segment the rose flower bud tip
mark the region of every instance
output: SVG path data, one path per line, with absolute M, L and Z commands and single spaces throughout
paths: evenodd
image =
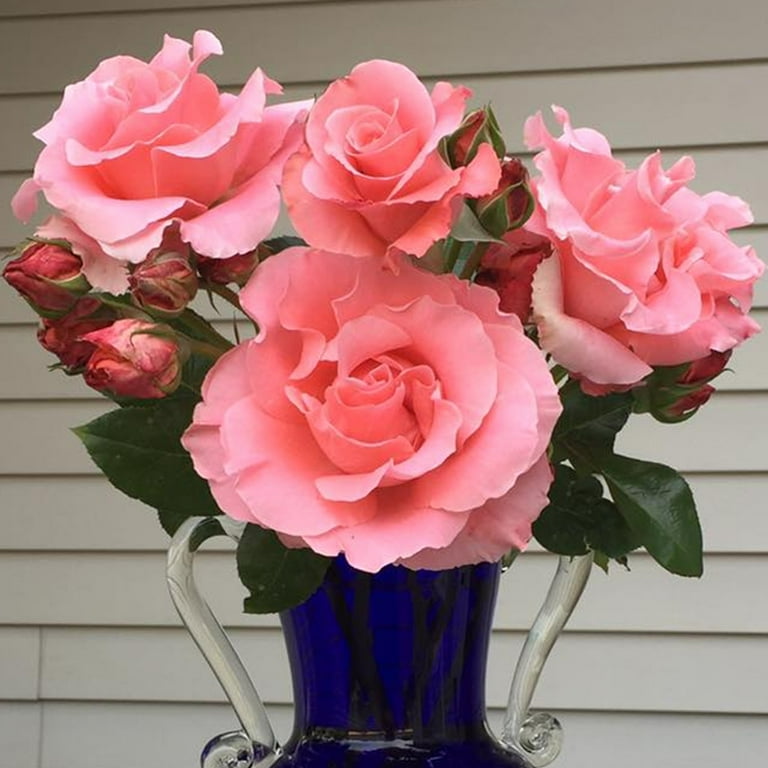
M 96 390 L 105 391 L 117 396 L 149 399 L 162 398 L 176 389 L 181 381 L 182 353 L 173 330 L 167 326 L 133 319 L 120 319 L 109 326 L 85 335 L 83 339 L 95 345 L 96 349 L 88 361 L 84 374 L 85 382 Z
M 196 275 L 187 255 L 183 253 L 171 251 L 152 254 L 135 268 L 129 277 L 129 283 L 132 296 L 137 304 L 148 311 L 163 315 L 174 316 L 179 315 L 196 295 L 198 284 Z
M 82 273 L 82 259 L 61 245 L 53 243 L 33 242 L 22 251 L 21 255 L 8 262 L 3 271 L 3 277 L 40 315 L 48 317 L 58 317 L 70 310 L 78 300 L 78 296 L 89 291 L 90 285 Z

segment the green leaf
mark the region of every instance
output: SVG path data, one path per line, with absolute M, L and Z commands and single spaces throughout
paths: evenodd
M 631 412 L 633 400 L 631 393 L 617 393 L 595 397 L 582 392 L 577 382 L 572 381 L 561 389 L 561 398 L 563 405 L 563 411 L 557 423 L 553 434 L 552 443 L 553 448 L 552 461 L 556 463 L 566 458 L 574 459 L 585 452 L 590 456 L 612 452 L 616 435 L 625 424 Z
M 208 516 L 221 514 L 206 483 L 195 471 L 190 457 L 180 443 L 181 435 L 190 423 L 195 402 L 193 398 L 168 398 L 146 407 L 126 407 L 108 413 L 73 430 L 83 442 L 90 456 L 114 486 L 127 495 L 137 499 L 159 510 L 162 525 L 171 535 L 185 518 L 197 515 Z
M 593 516 L 592 525 L 586 536 L 586 540 L 593 551 L 600 552 L 624 565 L 626 564 L 626 555 L 641 546 L 640 537 L 629 525 L 619 511 L 615 503 L 607 499 L 603 498 L 596 503 L 593 509 Z
M 315 592 L 323 580 L 332 559 L 318 555 L 309 549 L 290 549 L 284 546 L 274 532 L 249 524 L 245 529 L 237 550 L 238 571 L 241 581 L 251 594 L 244 600 L 244 612 L 249 613 L 268 613 L 282 611 L 300 604 Z
M 666 569 L 673 573 L 688 576 L 700 576 L 703 571 L 701 530 L 692 493 L 684 479 L 673 469 L 664 465 L 618 455 L 610 455 L 601 458 L 601 470 L 619 511 L 651 555 Z
M 550 502 L 533 525 L 533 533 L 540 544 L 550 551 L 560 554 L 573 556 L 585 554 L 590 551 L 618 560 L 640 545 L 638 538 L 621 515 L 613 502 L 603 497 L 603 488 L 598 479 L 590 475 L 581 476 L 568 466 L 558 465 L 555 469 L 555 478 L 549 491 Z
M 461 242 L 471 242 L 475 243 L 484 242 L 494 242 L 499 243 L 503 242 L 485 229 L 468 205 L 464 204 L 461 209 L 461 211 L 450 232 L 450 237 Z
M 533 524 L 533 533 L 538 542 L 549 551 L 559 554 L 572 556 L 586 554 L 589 550 L 586 541 L 586 531 L 585 522 L 581 514 L 584 504 L 589 498 L 589 491 L 579 485 L 579 477 L 571 468 L 559 464 L 555 469 L 555 477 L 549 491 L 549 503 Z M 598 482 L 598 494 L 603 494 Z

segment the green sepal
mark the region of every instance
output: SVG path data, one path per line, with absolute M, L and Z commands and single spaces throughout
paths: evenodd
M 692 493 L 686 481 L 673 469 L 662 464 L 612 454 L 600 457 L 600 469 L 619 511 L 652 557 L 669 572 L 685 576 L 700 576 L 703 571 L 703 547 L 701 529 Z
M 504 242 L 487 230 L 480 222 L 476 215 L 466 202 L 462 207 L 459 215 L 452 227 L 450 232 L 450 236 L 453 240 L 476 243 L 485 242 L 503 243 Z
M 244 600 L 244 612 L 249 613 L 271 613 L 289 609 L 303 602 L 315 592 L 321 584 L 332 559 L 316 554 L 309 548 L 294 549 L 285 547 L 274 532 L 249 523 L 244 531 L 237 548 L 237 565 L 240 579 L 251 595 Z

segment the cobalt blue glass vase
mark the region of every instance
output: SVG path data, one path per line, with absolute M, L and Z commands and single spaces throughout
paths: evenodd
M 460 768 L 520 768 L 527 765 L 518 754 L 496 742 L 487 728 L 484 696 L 487 653 L 500 568 L 497 564 L 484 564 L 441 571 L 413 571 L 390 565 L 374 575 L 354 570 L 341 556 L 334 561 L 321 588 L 302 605 L 280 614 L 293 676 L 295 720 L 293 733 L 276 765 L 286 768 L 382 768 L 389 766 Z
M 486 658 L 501 566 L 487 563 L 441 571 L 412 571 L 400 566 L 387 566 L 375 575 L 357 571 L 340 556 L 334 560 L 319 590 L 302 604 L 280 614 L 293 677 L 295 712 L 294 730 L 286 745 L 278 744 L 259 695 L 228 638 L 197 589 L 193 577 L 193 555 L 203 542 L 218 535 L 239 539 L 245 524 L 222 518 L 190 518 L 177 530 L 168 552 L 167 580 L 173 603 L 232 704 L 243 728 L 211 738 L 201 756 L 201 768 L 496 768 L 544 768 L 558 756 L 563 738 L 558 720 L 545 713 L 529 714 L 533 692 L 548 654 L 581 595 L 591 569 L 591 557 L 560 558 L 555 577 L 518 660 L 499 741 L 493 737 L 487 725 L 484 699 Z

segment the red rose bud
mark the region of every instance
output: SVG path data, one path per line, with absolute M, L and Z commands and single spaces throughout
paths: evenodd
M 244 254 L 236 255 L 226 259 L 217 259 L 200 256 L 197 263 L 198 271 L 201 277 L 208 283 L 222 285 L 233 283 L 241 287 L 247 282 L 261 258 L 263 245 L 259 248 Z
M 721 373 L 725 368 L 732 354 L 732 350 L 728 350 L 724 352 L 712 351 L 708 356 L 692 362 L 685 373 L 678 381 L 682 384 L 704 384 L 709 382 Z
M 129 277 L 129 286 L 135 302 L 148 311 L 170 316 L 180 315 L 196 294 L 198 285 L 196 273 L 190 264 L 188 256 L 180 252 L 162 252 L 158 251 L 136 266 Z
M 708 401 L 716 389 L 709 383 L 723 371 L 731 355 L 731 350 L 723 352 L 713 351 L 707 356 L 684 366 L 666 367 L 658 367 L 645 381 L 645 386 L 635 391 L 635 412 L 650 412 L 658 421 L 675 423 L 690 418 L 698 409 Z
M 34 242 L 23 250 L 20 256 L 8 262 L 3 272 L 4 279 L 20 293 L 40 315 L 52 317 L 61 316 L 74 306 L 79 296 L 85 293 L 91 288 L 81 271 L 82 263 L 80 257 L 58 244 L 39 242 Z
M 161 398 L 174 391 L 179 385 L 181 378 L 182 356 L 176 336 L 170 327 L 133 319 L 119 319 L 109 326 L 87 334 L 83 339 L 95 345 L 96 349 L 88 361 L 84 373 L 85 382 L 96 390 L 109 392 L 117 396 L 137 398 Z
M 492 110 L 489 106 L 469 113 L 456 131 L 448 138 L 447 147 L 448 158 L 452 167 L 467 166 L 474 158 L 480 145 L 484 143 L 490 143 L 499 158 L 503 158 L 506 150 L 503 138 L 498 123 Z
M 528 321 L 531 310 L 533 276 L 539 264 L 552 253 L 552 245 L 548 239 L 521 228 L 507 233 L 504 237 L 504 244 L 491 244 L 483 255 L 475 281 L 480 284 L 493 288 L 500 296 L 500 309 L 505 312 L 517 314 L 524 324 Z
M 716 389 L 710 385 L 703 385 L 702 387 L 682 397 L 672 404 L 663 409 L 664 416 L 669 420 L 676 420 L 679 418 L 685 418 L 694 413 L 700 407 L 707 402 Z
M 507 158 L 502 162 L 500 183 L 494 192 L 478 199 L 476 205 L 477 216 L 484 228 L 494 236 L 501 237 L 507 232 L 521 227 L 534 211 L 534 199 L 528 186 L 528 171 L 519 158 Z
M 46 350 L 56 355 L 69 373 L 74 373 L 83 368 L 96 348 L 94 344 L 82 339 L 84 335 L 112 324 L 116 316 L 115 312 L 95 298 L 86 297 L 78 299 L 71 311 L 61 317 L 54 319 L 44 318 L 37 334 L 38 340 Z

